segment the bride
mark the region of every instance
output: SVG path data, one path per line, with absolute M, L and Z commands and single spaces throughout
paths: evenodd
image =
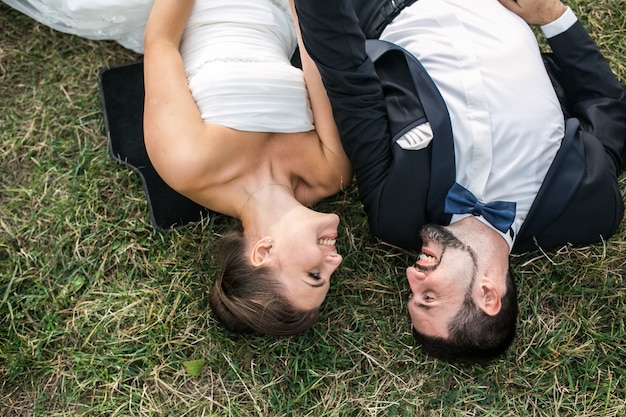
M 294 23 L 295 13 L 289 0 L 127 0 L 123 7 L 119 0 L 93 0 L 71 1 L 2 0 L 47 16 L 41 21 L 62 24 L 64 29 L 88 37 L 94 34 L 89 20 L 103 22 L 99 34 L 120 41 L 135 29 L 143 31 L 141 12 L 149 15 L 143 36 L 138 44 L 144 52 L 145 103 L 144 108 L 144 137 L 149 157 L 160 176 L 175 190 L 209 209 L 240 219 L 243 231 L 224 236 L 220 253 L 222 272 L 211 287 L 210 304 L 215 315 L 229 330 L 241 332 L 254 331 L 274 335 L 297 334 L 312 325 L 329 288 L 331 275 L 343 260 L 336 250 L 338 215 L 315 212 L 306 206 L 338 192 L 351 181 L 352 172 L 338 135 L 327 96 L 316 67 L 306 53 L 301 54 L 303 70 L 292 67 L 290 58 L 300 40 Z

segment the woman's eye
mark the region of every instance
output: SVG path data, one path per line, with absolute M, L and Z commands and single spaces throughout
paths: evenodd
M 320 280 L 321 278 L 320 274 L 318 273 L 313 273 L 309 272 L 308 275 L 312 278 L 316 280 Z

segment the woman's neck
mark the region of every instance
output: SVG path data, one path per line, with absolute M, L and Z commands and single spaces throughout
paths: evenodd
M 271 228 L 276 224 L 284 217 L 285 213 L 293 208 L 301 205 L 295 198 L 292 186 L 281 182 L 268 182 L 249 192 L 247 199 L 243 203 L 239 215 L 240 220 L 247 235 L 254 236 L 262 236 L 270 233 Z

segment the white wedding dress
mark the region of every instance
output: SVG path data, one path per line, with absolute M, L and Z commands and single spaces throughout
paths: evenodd
M 287 0 L 196 0 L 183 35 L 180 48 L 187 74 L 188 83 L 205 122 L 217 124 L 244 131 L 289 133 L 313 130 L 312 115 L 302 71 L 292 66 L 290 59 L 297 45 L 295 29 Z
M 292 66 L 290 60 L 297 44 L 294 25 L 287 0 L 195 0 L 180 46 L 190 88 L 204 121 L 245 131 L 292 133 L 313 130 L 312 114 L 302 71 Z M 139 53 L 143 52 L 143 34 L 153 0 L 1 0 L 9 5 L 44 24 L 60 31 L 91 39 L 113 40 Z
M 139 53 L 143 53 L 143 33 L 153 0 L 1 0 L 6 4 L 47 26 L 59 31 L 95 40 L 112 40 L 116 41 L 125 47 Z

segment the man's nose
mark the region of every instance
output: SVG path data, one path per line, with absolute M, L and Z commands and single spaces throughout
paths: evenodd
M 426 279 L 427 275 L 423 272 L 419 270 L 413 265 L 409 266 L 406 270 L 407 279 L 410 281 L 413 279 L 417 281 L 422 281 Z

